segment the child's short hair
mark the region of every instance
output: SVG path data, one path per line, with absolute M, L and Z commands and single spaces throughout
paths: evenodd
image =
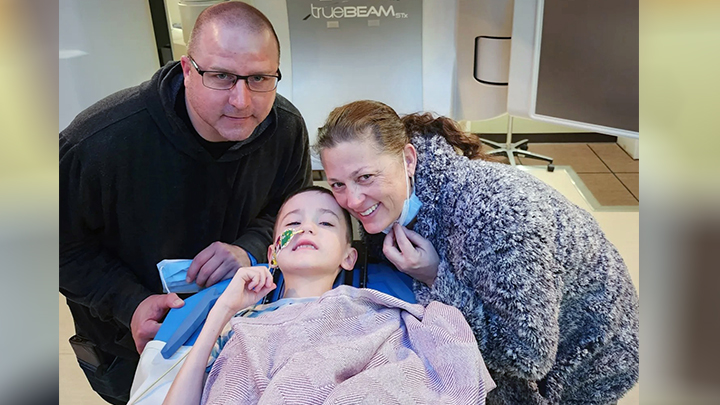
M 278 211 L 278 216 L 287 202 L 293 197 L 300 194 L 307 192 L 316 192 L 329 195 L 334 199 L 336 199 L 332 193 L 329 189 L 320 186 L 312 185 L 300 189 L 293 192 L 286 197 Z M 346 232 L 347 242 L 351 244 L 353 237 L 351 217 L 348 211 L 338 205 L 342 212 L 345 220 L 346 226 L 347 231 Z M 276 223 L 274 227 L 274 231 L 277 232 L 277 218 Z

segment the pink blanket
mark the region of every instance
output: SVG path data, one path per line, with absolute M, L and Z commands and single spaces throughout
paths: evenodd
M 458 309 L 436 302 L 430 303 L 426 308 L 405 302 L 377 291 L 341 286 L 324 294 L 317 301 L 289 306 L 257 318 L 234 318 L 232 324 L 234 335 L 221 352 L 207 379 L 202 402 L 209 404 L 310 404 L 329 403 L 352 404 L 366 403 L 383 404 L 484 404 L 486 393 L 496 386 L 486 370 L 473 333 Z

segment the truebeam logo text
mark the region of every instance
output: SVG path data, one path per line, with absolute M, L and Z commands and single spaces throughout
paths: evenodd
M 395 13 L 393 5 L 387 7 L 381 6 L 377 7 L 373 6 L 320 6 L 316 7 L 312 4 L 310 4 L 311 14 L 315 19 L 324 18 L 329 19 L 352 18 L 381 17 L 407 18 L 407 14 L 403 13 Z

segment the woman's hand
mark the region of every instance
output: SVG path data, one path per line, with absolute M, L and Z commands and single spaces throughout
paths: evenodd
M 273 277 L 268 268 L 264 266 L 255 266 L 253 267 L 243 267 L 238 269 L 232 280 L 215 305 L 234 313 L 247 307 L 254 304 L 276 287 L 273 281 Z
M 396 223 L 391 230 L 386 236 L 383 243 L 383 252 L 388 259 L 401 271 L 422 282 L 431 288 L 437 275 L 439 260 L 438 254 L 430 242 L 419 234 Z

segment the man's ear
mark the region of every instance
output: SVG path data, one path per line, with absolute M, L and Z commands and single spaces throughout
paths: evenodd
M 190 74 L 190 70 L 192 67 L 188 57 L 186 55 L 182 55 L 180 59 L 182 70 L 185 77 L 186 77 Z
M 180 60 L 183 73 L 183 78 L 185 87 L 187 88 L 189 83 L 187 82 L 189 81 L 192 67 L 189 59 L 186 55 L 182 55 Z
M 345 270 L 353 270 L 358 257 L 358 253 L 356 249 L 350 246 L 347 251 L 346 254 L 341 263 L 341 267 Z

